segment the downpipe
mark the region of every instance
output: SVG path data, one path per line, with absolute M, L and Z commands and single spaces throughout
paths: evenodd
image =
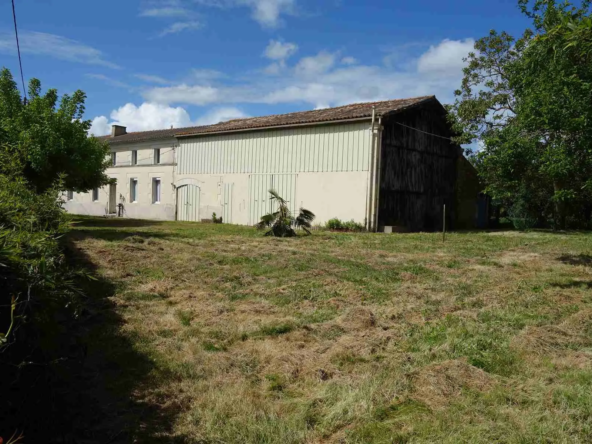
M 372 219 L 373 208 L 372 203 L 373 202 L 372 197 L 373 192 L 372 185 L 374 181 L 374 166 L 375 156 L 374 131 L 376 115 L 375 105 L 372 108 L 372 117 L 370 131 L 369 141 L 370 153 L 368 177 L 366 188 L 367 199 L 366 200 L 366 227 L 367 231 L 371 232 L 373 224 Z
M 367 230 L 370 232 L 376 232 L 378 228 L 378 210 L 380 191 L 380 179 L 382 136 L 382 118 L 378 117 L 378 127 L 376 124 L 376 116 L 374 108 L 371 129 L 371 164 L 369 178 L 370 182 L 368 195 L 367 214 Z
M 376 165 L 374 182 L 373 205 L 373 215 L 372 219 L 373 223 L 373 231 L 377 233 L 378 229 L 379 206 L 380 190 L 381 169 L 382 153 L 382 135 L 383 129 L 381 116 L 378 120 L 378 125 L 375 129 L 375 135 L 374 139 L 376 146 L 375 150 L 376 154 L 375 167 Z

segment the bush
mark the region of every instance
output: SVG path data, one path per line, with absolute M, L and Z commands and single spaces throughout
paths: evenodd
M 343 225 L 342 221 L 336 218 L 334 218 L 327 221 L 326 226 L 326 228 L 333 230 L 339 230 L 343 229 Z
M 69 222 L 59 197 L 61 181 L 41 194 L 37 194 L 24 178 L 19 161 L 10 155 L 8 149 L 0 147 L 0 288 L 4 290 L 0 294 L 0 352 L 21 339 L 23 349 L 27 349 L 27 344 L 38 348 L 38 338 L 48 339 L 50 330 L 57 328 L 59 312 L 62 317 L 64 310 L 75 313 L 79 292 L 73 283 L 78 273 L 69 269 L 59 243 L 60 238 L 68 231 Z M 18 356 L 11 353 L 3 357 Z
M 345 222 L 337 218 L 329 219 L 326 224 L 326 228 L 332 230 L 341 231 L 360 232 L 365 230 L 364 224 L 358 223 L 353 220 Z
M 80 293 L 76 285 L 85 274 L 72 270 L 62 250 L 62 237 L 69 229 L 69 221 L 59 198 L 61 180 L 39 195 L 22 174 L 22 162 L 0 144 L 0 380 L 3 388 L 0 409 L 0 434 L 24 428 L 30 442 L 40 442 L 30 434 L 33 429 L 47 429 L 55 415 L 51 413 L 62 400 L 55 392 L 56 385 L 64 384 L 73 365 L 84 352 L 74 328 L 82 307 Z

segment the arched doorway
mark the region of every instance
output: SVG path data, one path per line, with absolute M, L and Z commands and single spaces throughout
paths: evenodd
M 177 221 L 199 221 L 200 193 L 200 189 L 197 185 L 188 184 L 177 187 Z

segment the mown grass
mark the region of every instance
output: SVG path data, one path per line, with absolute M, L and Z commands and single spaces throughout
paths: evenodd
M 298 239 L 269 239 L 248 227 L 92 219 L 82 219 L 72 235 L 76 245 L 92 259 L 102 277 L 114 283 L 116 311 L 124 321 L 119 330 L 154 366 L 143 382 L 128 378 L 136 401 L 145 405 L 175 407 L 163 434 L 176 442 L 239 443 L 379 443 L 432 442 L 459 443 L 592 442 L 592 236 L 586 233 L 514 232 L 451 233 L 444 244 L 439 234 L 357 234 L 318 232 Z M 122 384 L 135 362 L 120 362 Z

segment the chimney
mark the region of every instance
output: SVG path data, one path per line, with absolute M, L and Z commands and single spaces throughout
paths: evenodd
M 118 125 L 112 125 L 111 133 L 111 137 L 114 137 L 124 135 L 128 132 L 126 132 L 126 127 Z

